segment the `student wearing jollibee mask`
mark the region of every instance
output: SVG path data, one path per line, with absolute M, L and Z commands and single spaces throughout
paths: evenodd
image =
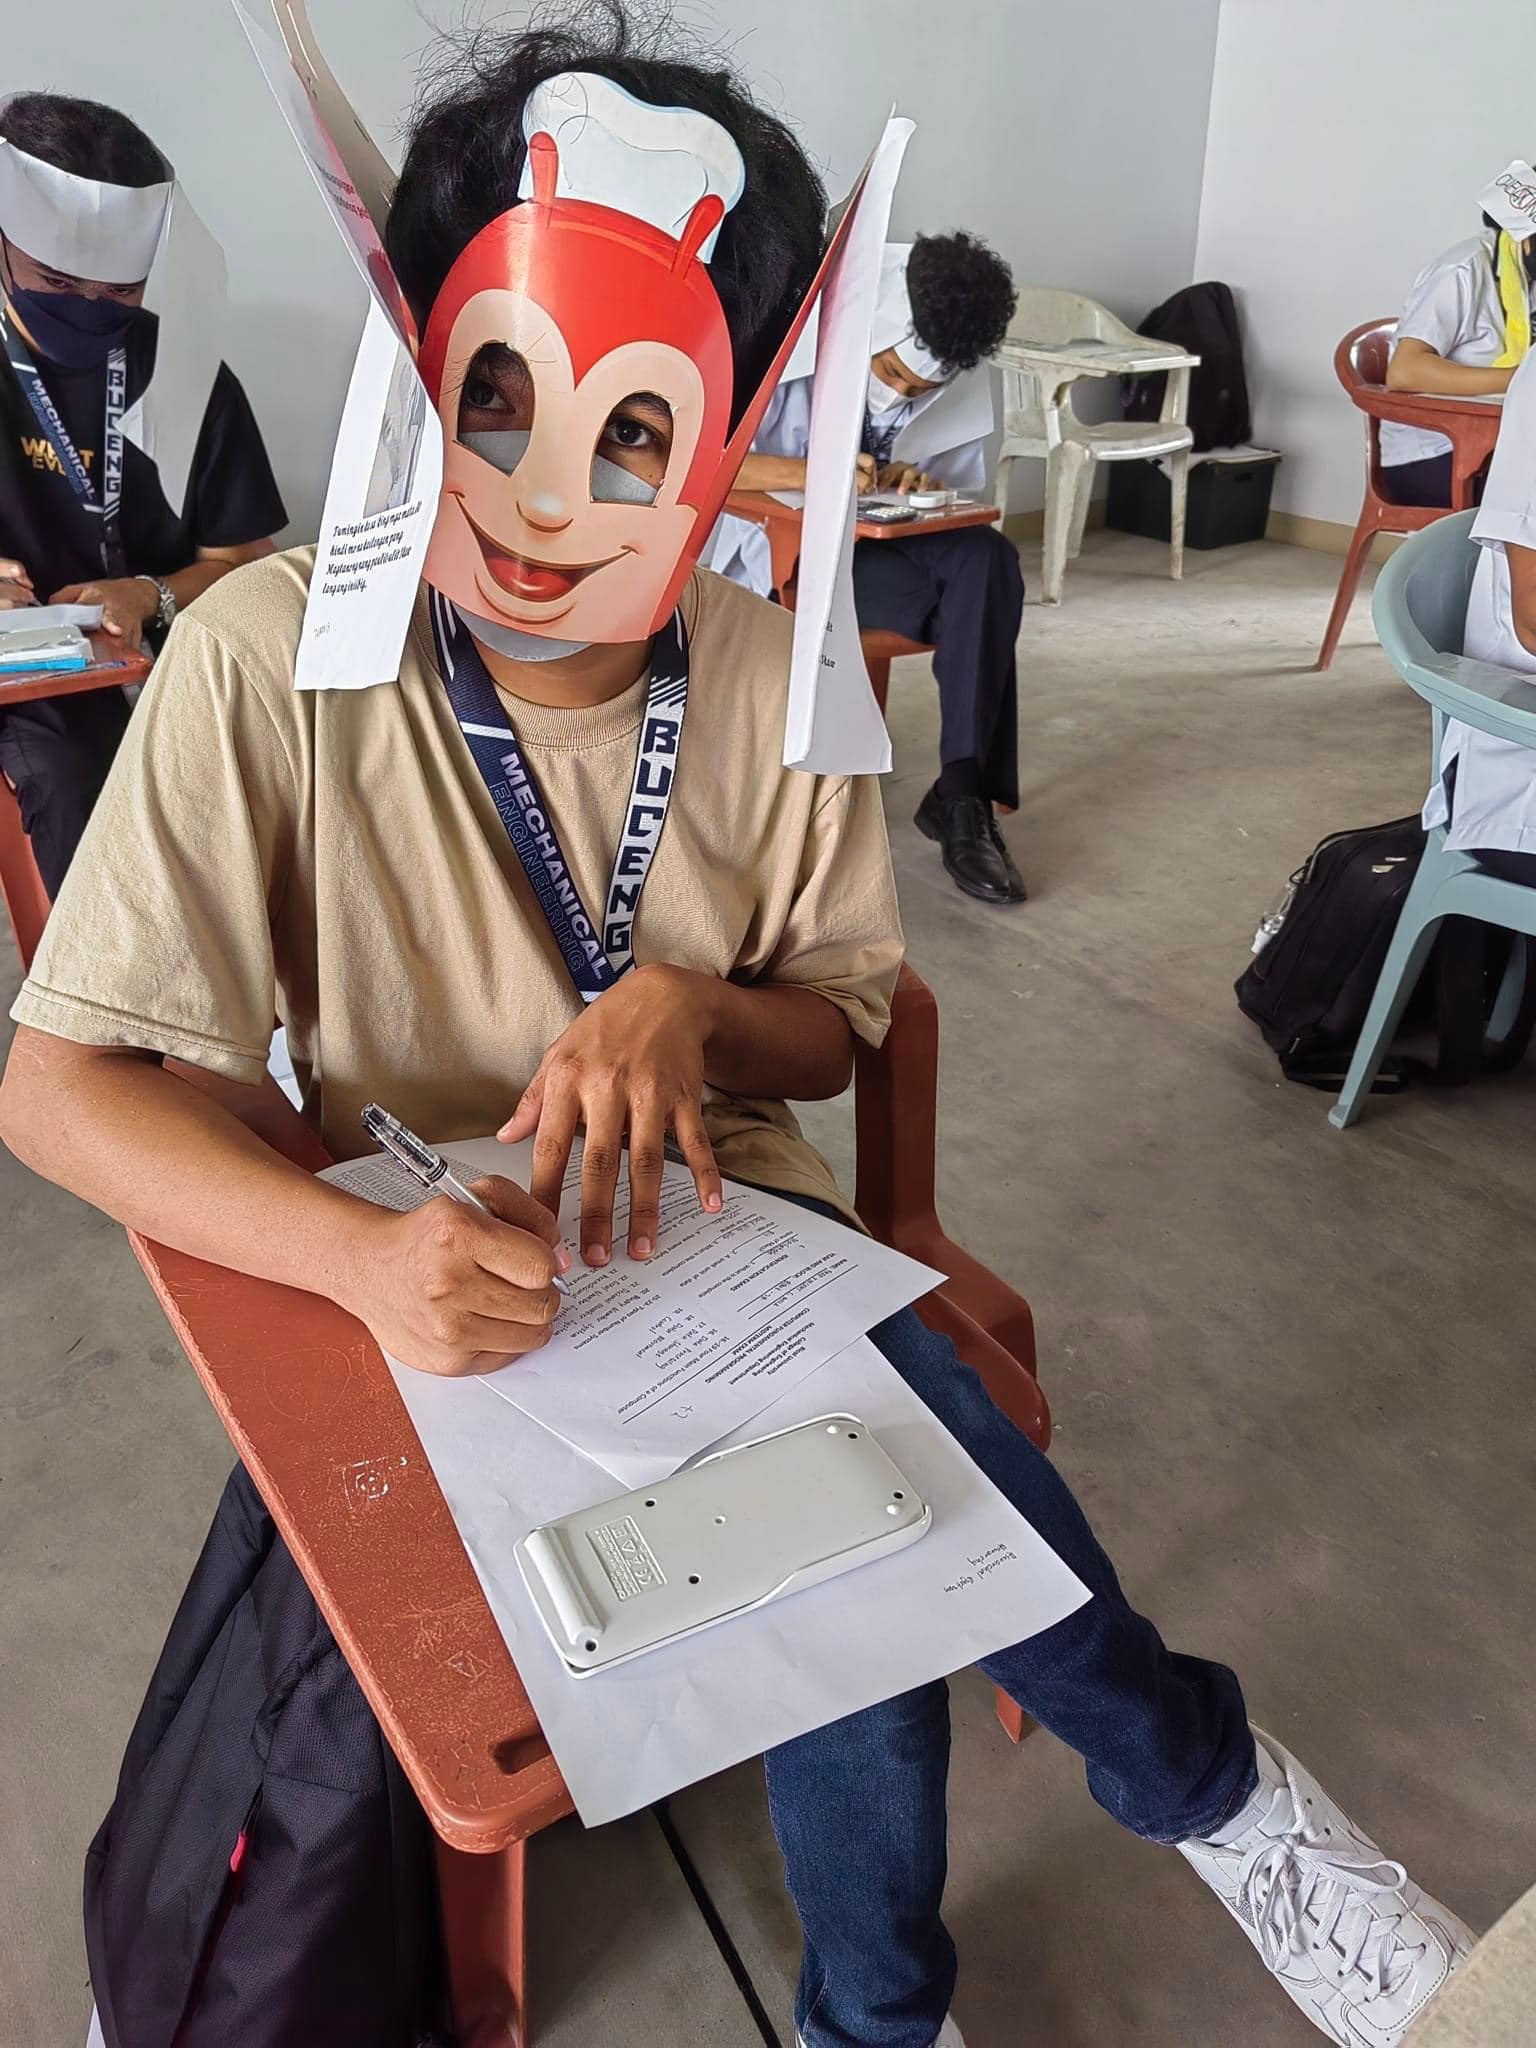
M 22 93 L 0 105 L 0 611 L 17 614 L 41 602 L 101 606 L 105 635 L 129 649 L 160 642 L 177 612 L 233 568 L 268 552 L 286 516 L 254 417 L 239 383 L 219 358 L 217 317 L 223 301 L 222 266 L 160 151 L 135 123 L 110 106 L 48 93 Z M 44 886 L 56 896 L 127 724 L 128 707 L 120 690 L 106 688 L 0 708 L 0 768 L 14 786 Z M 183 287 L 152 311 L 145 307 L 146 290 L 164 271 Z
M 423 588 L 394 680 L 299 693 L 293 683 L 313 556 L 300 549 L 230 579 L 176 634 L 101 807 L 14 1012 L 19 1028 L 0 1098 L 0 1132 L 22 1159 L 161 1243 L 337 1300 L 399 1361 L 447 1377 L 503 1366 L 540 1349 L 558 1321 L 561 1186 L 580 1129 L 580 1254 L 591 1267 L 655 1255 L 664 1142 L 674 1139 L 710 1212 L 728 1175 L 857 1220 L 787 1105 L 845 1089 L 856 1042 L 880 1042 L 903 947 L 876 781 L 782 768 L 792 619 L 689 559 L 729 480 L 729 451 L 777 375 L 820 258 L 825 196 L 797 141 L 720 68 L 633 46 L 617 10 L 608 40 L 581 26 L 507 38 L 421 108 L 386 225 L 388 253 L 423 339 L 422 372 L 452 448 Z M 1093 1795 L 1127 1828 L 1179 1850 L 1251 1938 L 1283 1988 L 1330 2040 L 1393 2048 L 1469 1944 L 1465 1928 L 1381 1855 L 1280 1742 L 1255 1732 L 1232 1671 L 1170 1650 L 1130 1602 L 1065 1483 L 940 1336 L 907 1309 L 870 1332 L 879 1351 L 1089 1589 L 1062 1623 L 985 1661 L 987 1675 L 1084 1756 Z M 805 2048 L 955 2048 L 956 1950 L 942 1919 L 949 1701 L 942 1681 L 802 1735 L 765 1758 L 772 1818 L 806 1941 L 794 2022 Z M 487 1212 L 437 1201 L 398 1215 L 325 1183 L 268 1149 L 164 1058 L 259 1082 L 274 1010 L 284 1015 L 310 1118 L 336 1157 L 369 1148 L 358 1112 L 375 1098 L 439 1141 L 486 1131 L 534 1139 L 532 1188 L 491 1176 L 476 1185 Z M 170 1868 L 142 1898 L 146 1937 L 121 1952 L 152 1957 L 197 1917 Z M 303 2020 L 304 1983 L 285 1981 L 294 2042 L 325 2038 Z M 515 776 L 536 800 L 518 837 L 502 799 Z M 615 1243 L 613 1198 L 622 1174 L 631 1192 L 627 1239 Z

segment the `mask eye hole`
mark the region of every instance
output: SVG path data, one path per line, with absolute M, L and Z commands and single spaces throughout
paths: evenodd
M 512 474 L 525 453 L 533 427 L 536 399 L 533 377 L 524 356 L 498 342 L 481 346 L 468 367 L 460 393 L 457 426 L 458 441 L 505 474 Z
M 611 411 L 594 450 L 590 486 L 593 502 L 653 503 L 665 478 L 673 443 L 673 414 L 669 402 L 653 392 L 632 393 Z

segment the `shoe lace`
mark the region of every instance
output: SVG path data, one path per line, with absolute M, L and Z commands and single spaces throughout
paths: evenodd
M 995 835 L 995 823 L 990 806 L 980 797 L 962 796 L 949 799 L 949 817 L 954 824 L 963 826 L 969 836 L 981 838 Z
M 1338 1982 L 1358 1972 L 1374 1998 L 1400 1988 L 1425 1950 L 1400 1936 L 1403 1910 L 1386 1911 L 1376 1902 L 1395 1897 L 1408 1878 L 1404 1867 L 1392 1860 L 1356 1861 L 1334 1850 L 1327 1830 L 1308 1822 L 1305 1803 L 1284 1786 L 1276 1788 L 1275 1803 L 1290 1806 L 1296 1818 L 1281 1834 L 1262 1840 L 1244 1859 L 1238 1879 L 1239 1897 L 1247 1908 L 1269 1968 L 1277 1971 L 1290 1956 L 1311 1953 Z

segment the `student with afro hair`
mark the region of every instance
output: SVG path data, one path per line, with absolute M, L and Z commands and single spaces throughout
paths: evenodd
M 855 545 L 854 576 L 859 623 L 932 643 L 941 705 L 940 771 L 915 815 L 919 830 L 939 844 L 946 869 L 960 890 L 982 901 L 1009 906 L 1025 900 L 1025 886 L 998 829 L 993 805 L 1017 806 L 1018 786 L 1015 646 L 1022 612 L 1023 586 L 1017 551 L 997 528 L 979 526 L 940 534 L 914 534 Z M 860 487 L 905 492 L 934 483 L 975 493 L 986 486 L 985 441 L 994 421 L 988 360 L 1004 337 L 1017 298 L 1008 266 L 976 236 L 955 232 L 931 235 L 885 249 L 860 462 Z M 793 358 L 737 480 L 742 490 L 794 490 L 804 486 L 813 380 Z M 766 536 L 749 522 L 729 518 L 721 522 L 710 556 L 712 566 L 766 595 L 772 586 Z

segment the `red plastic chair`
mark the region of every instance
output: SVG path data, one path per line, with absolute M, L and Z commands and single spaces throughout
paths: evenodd
M 1320 672 L 1329 669 L 1358 585 L 1367 550 L 1378 532 L 1405 534 L 1420 530 L 1452 509 L 1464 509 L 1472 503 L 1472 483 L 1491 452 L 1498 431 L 1499 409 L 1484 402 L 1387 390 L 1385 379 L 1397 324 L 1394 319 L 1368 321 L 1345 334 L 1334 353 L 1335 372 L 1354 405 L 1365 415 L 1367 458 L 1366 488 L 1361 512 L 1345 560 L 1316 668 Z M 1427 428 L 1451 439 L 1453 458 L 1452 507 L 1394 504 L 1384 487 L 1380 454 L 1380 421 L 1390 420 Z
M 131 1242 L 173 1328 L 270 1510 L 433 1824 L 455 2017 L 462 2048 L 528 2048 L 525 1851 L 529 1837 L 571 1811 L 571 1802 L 382 1358 L 365 1329 L 329 1300 L 224 1270 L 134 1235 Z M 951 1276 L 916 1305 L 925 1322 L 950 1334 L 1003 1410 L 1043 1449 L 1050 1440 L 1049 1410 L 1037 1380 L 1033 1320 L 1026 1300 L 947 1237 L 933 1202 L 938 1020 L 933 994 L 912 970 L 902 969 L 885 1046 L 857 1051 L 857 1208 L 873 1234 Z M 250 1089 L 180 1068 L 278 1150 L 311 1170 L 327 1162 L 319 1141 L 271 1080 Z M 998 1718 L 1016 1742 L 1032 1724 L 1001 1694 Z M 367 1482 L 378 1471 L 390 1475 L 382 1492 Z
M 50 901 L 23 826 L 16 794 L 7 778 L 0 773 L 0 889 L 24 972 L 29 970 L 50 909 Z M 145 680 L 150 670 L 150 658 L 143 654 L 121 655 L 97 639 L 97 660 L 90 668 L 74 673 L 50 674 L 25 673 L 7 679 L 0 689 L 0 707 L 105 688 L 118 688 Z
M 29 970 L 48 915 L 50 902 L 23 826 L 17 796 L 8 779 L 0 773 L 0 889 L 24 972 Z
M 733 514 L 759 526 L 767 535 L 770 547 L 773 595 L 788 609 L 794 610 L 801 536 L 802 516 L 798 509 L 780 504 L 767 493 L 732 493 L 726 508 Z M 882 713 L 886 711 L 892 659 L 912 654 L 933 653 L 932 646 L 886 629 L 861 629 L 860 640 L 872 689 Z

